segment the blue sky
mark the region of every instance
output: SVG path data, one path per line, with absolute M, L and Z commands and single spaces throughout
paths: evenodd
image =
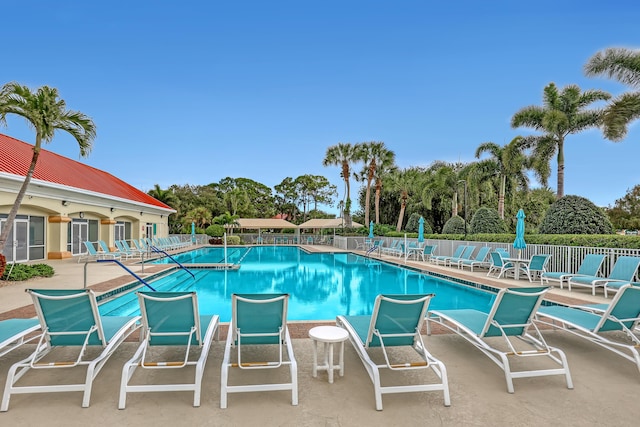
M 512 114 L 527 105 L 542 105 L 542 89 L 552 81 L 560 87 L 576 83 L 582 90 L 603 89 L 615 95 L 632 89 L 610 80 L 583 76 L 583 66 L 594 53 L 608 47 L 640 48 L 640 4 L 633 0 L 595 1 L 358 1 L 112 1 L 108 2 L 9 0 L 2 5 L 0 85 L 13 80 L 34 88 L 44 85 L 56 87 L 70 109 L 80 110 L 94 119 L 99 133 L 90 156 L 81 160 L 75 140 L 61 132 L 44 148 L 104 170 L 147 192 L 157 183 L 164 189 L 173 184 L 208 184 L 226 177 L 247 177 L 272 187 L 290 175 L 323 174 L 343 192 L 338 168 L 321 166 L 327 148 L 340 142 L 382 141 L 395 152 L 399 167 L 428 166 L 435 160 L 473 162 L 476 146 L 489 140 L 502 145 L 531 131 L 509 127 Z M 567 137 L 565 148 L 565 193 L 584 196 L 601 206 L 611 205 L 640 181 L 640 127 L 636 123 L 623 143 L 607 142 L 598 129 Z M 20 117 L 13 116 L 1 132 L 33 144 L 34 134 Z M 553 173 L 548 184 L 555 192 L 557 179 Z

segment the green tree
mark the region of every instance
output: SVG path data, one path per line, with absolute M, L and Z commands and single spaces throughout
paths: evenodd
M 376 176 L 380 176 L 379 165 L 382 170 L 395 166 L 395 154 L 386 148 L 384 142 L 373 142 L 360 143 L 356 144 L 356 155 L 359 160 L 363 162 L 364 166 L 360 174 L 366 181 L 366 190 L 364 210 L 365 225 L 370 223 L 370 210 L 371 188 Z M 376 223 L 379 223 L 379 193 L 376 185 Z
M 490 157 L 477 163 L 476 168 L 481 170 L 485 176 L 497 178 L 499 180 L 498 201 L 498 214 L 501 219 L 504 219 L 505 201 L 505 195 L 508 181 L 512 188 L 519 184 L 526 188 L 528 187 L 528 178 L 526 174 L 527 159 L 523 153 L 521 147 L 522 137 L 518 136 L 508 144 L 502 147 L 492 142 L 487 142 L 480 144 L 476 150 L 475 157 L 480 158 L 483 153 L 488 153 Z
M 640 229 L 640 185 L 637 185 L 627 191 L 623 197 L 616 200 L 613 207 L 607 209 L 607 214 L 614 227 L 618 229 Z
M 568 85 L 560 91 L 553 82 L 544 88 L 543 99 L 543 106 L 528 106 L 516 112 L 511 121 L 511 125 L 515 128 L 524 126 L 543 133 L 542 135 L 523 137 L 523 147 L 533 148 L 533 167 L 542 184 L 546 186 L 550 171 L 549 165 L 553 155 L 557 153 L 557 198 L 564 197 L 564 145 L 566 137 L 571 134 L 576 134 L 590 128 L 598 127 L 602 122 L 602 109 L 585 109 L 591 104 L 597 101 L 610 99 L 611 95 L 603 91 L 597 90 L 588 90 L 583 93 L 577 85 Z
M 628 123 L 640 118 L 640 51 L 621 48 L 609 48 L 594 55 L 585 66 L 585 73 L 589 76 L 604 75 L 636 89 L 638 91 L 625 93 L 615 98 L 605 110 L 603 118 L 604 132 L 605 137 L 613 141 L 620 141 L 626 136 Z
M 209 226 L 212 222 L 212 216 L 211 212 L 204 207 L 197 207 L 189 211 L 185 216 L 185 225 L 189 225 L 193 222 L 198 227 L 204 230 L 208 224 Z
M 281 183 L 274 186 L 274 189 L 276 193 L 275 202 L 278 213 L 285 213 L 289 218 L 295 222 L 299 211 L 298 210 L 299 193 L 297 191 L 297 185 L 295 181 L 292 177 L 286 177 Z
M 323 162 L 323 166 L 339 166 L 341 169 L 341 176 L 345 183 L 345 202 L 344 211 L 345 227 L 351 227 L 351 209 L 350 186 L 351 163 L 357 161 L 356 151 L 354 145 L 347 143 L 339 143 L 336 145 L 328 148 Z
M 81 156 L 86 157 L 89 153 L 96 135 L 96 127 L 91 118 L 78 111 L 67 110 L 65 101 L 59 98 L 58 90 L 44 85 L 33 92 L 26 86 L 13 82 L 4 85 L 0 91 L 0 124 L 6 125 L 6 118 L 7 114 L 21 115 L 36 132 L 31 162 L 25 178 L 7 218 L 6 224 L 0 235 L 0 256 L 3 251 L 16 216 L 34 172 L 43 142 L 48 143 L 52 141 L 57 130 L 62 130 L 71 134 L 78 144 Z
M 407 168 L 409 169 L 400 170 L 390 175 L 389 183 L 392 190 L 395 191 L 400 202 L 400 210 L 396 226 L 396 231 L 401 232 L 404 220 L 404 216 L 407 206 L 410 202 L 416 191 L 420 186 L 420 174 L 418 168 Z
M 150 190 L 147 194 L 162 202 L 169 206 L 173 207 L 177 202 L 177 198 L 174 194 L 170 189 L 164 190 L 157 184 L 155 184 L 154 189 Z

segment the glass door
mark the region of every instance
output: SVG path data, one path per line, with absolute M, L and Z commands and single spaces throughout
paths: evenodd
M 86 220 L 73 220 L 71 230 L 71 249 L 72 255 L 78 255 L 86 253 L 86 248 L 83 244 L 83 242 L 88 240 L 88 224 Z
M 28 261 L 28 232 L 29 228 L 27 219 L 16 219 L 12 228 L 7 238 L 7 242 L 3 252 L 8 262 L 21 262 Z M 0 231 L 6 226 L 6 220 L 2 220 L 0 223 Z

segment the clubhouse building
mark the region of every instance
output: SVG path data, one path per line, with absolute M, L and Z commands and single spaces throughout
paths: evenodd
M 126 240 L 147 237 L 164 237 L 168 235 L 168 217 L 174 209 L 106 172 L 42 149 L 34 173 L 19 210 L 3 253 L 9 262 L 70 258 L 87 252 L 83 242 L 103 240 L 112 248 L 116 240 Z M 33 154 L 33 145 L 0 133 L 0 230 L 5 227 L 8 215 L 27 173 Z

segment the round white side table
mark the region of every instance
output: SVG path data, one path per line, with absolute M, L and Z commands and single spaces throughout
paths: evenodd
M 313 367 L 312 374 L 315 379 L 318 370 L 326 370 L 328 373 L 328 379 L 329 383 L 333 383 L 333 372 L 338 368 L 340 376 L 344 376 L 344 343 L 348 338 L 348 334 L 345 329 L 335 326 L 319 326 L 312 328 L 309 332 L 309 337 L 314 341 L 313 354 Z M 333 360 L 333 347 L 334 343 L 340 343 L 339 364 L 334 367 Z M 319 366 L 318 363 L 318 342 L 324 343 L 324 364 Z

